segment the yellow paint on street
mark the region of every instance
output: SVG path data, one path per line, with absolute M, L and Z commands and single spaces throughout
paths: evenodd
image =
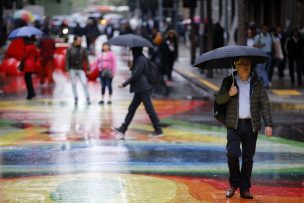
M 218 91 L 219 89 L 219 87 L 210 82 L 206 80 L 201 78 L 193 73 L 189 72 L 187 72 L 181 71 L 179 68 L 179 71 L 191 78 L 195 78 L 203 84 L 206 85 L 206 86 L 214 91 Z
M 273 92 L 273 93 L 280 96 L 298 96 L 302 94 L 298 91 L 293 89 L 275 89 L 271 91 Z

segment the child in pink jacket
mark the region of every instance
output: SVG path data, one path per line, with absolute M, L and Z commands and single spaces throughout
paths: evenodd
M 109 93 L 108 104 L 112 103 L 111 99 L 113 91 L 112 88 L 112 81 L 116 73 L 116 58 L 114 54 L 111 50 L 110 46 L 107 42 L 102 44 L 102 53 L 98 56 L 97 61 L 98 59 L 97 63 L 99 68 L 99 74 L 101 85 L 101 90 L 102 98 L 99 104 L 104 104 L 104 98 L 106 87 L 108 87 Z

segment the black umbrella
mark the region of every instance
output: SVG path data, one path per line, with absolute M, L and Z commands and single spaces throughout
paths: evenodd
M 132 34 L 126 34 L 122 35 L 109 39 L 108 43 L 111 45 L 123 46 L 132 47 L 153 47 L 152 43 L 146 39 L 140 36 Z
M 241 56 L 248 57 L 250 58 L 252 63 L 255 64 L 259 64 L 264 63 L 268 60 L 269 56 L 264 53 L 257 48 L 245 46 L 232 45 L 234 46 L 225 46 L 205 53 L 201 55 L 200 56 L 195 62 L 194 67 L 198 67 L 204 69 L 225 69 L 232 68 L 233 63 L 236 58 Z

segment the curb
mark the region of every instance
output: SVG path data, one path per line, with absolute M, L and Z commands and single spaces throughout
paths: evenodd
M 174 71 L 184 78 L 198 87 L 206 91 L 210 97 L 213 97 L 216 92 L 217 91 L 212 90 L 212 88 L 205 84 L 211 84 L 211 86 L 215 88 L 215 86 L 209 82 L 208 81 L 204 84 L 203 82 L 199 80 L 199 79 L 203 80 L 201 78 L 197 78 L 199 77 L 193 73 L 189 72 L 181 71 L 180 69 L 176 68 L 175 67 Z

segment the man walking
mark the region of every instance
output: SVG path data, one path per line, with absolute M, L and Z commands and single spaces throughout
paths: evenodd
M 118 128 L 114 128 L 115 131 L 121 135 L 124 135 L 128 127 L 132 120 L 137 109 L 139 105 L 143 102 L 145 109 L 149 116 L 153 124 L 155 132 L 149 135 L 150 136 L 158 137 L 163 135 L 163 132 L 161 128 L 159 119 L 155 111 L 151 100 L 151 96 L 153 87 L 146 74 L 146 70 L 148 69 L 148 59 L 143 55 L 142 51 L 142 47 L 133 47 L 131 49 L 133 56 L 133 64 L 131 68 L 132 73 L 130 78 L 129 78 L 123 83 L 118 87 L 123 88 L 130 84 L 130 92 L 135 93 L 132 101 L 129 106 L 127 115 L 126 115 L 124 123 Z
M 256 67 L 256 72 L 259 78 L 260 78 L 263 80 L 263 84 L 265 88 L 269 88 L 271 86 L 271 82 L 270 80 L 271 78 L 270 73 L 271 75 L 273 71 L 272 60 L 272 52 L 273 40 L 269 32 L 267 31 L 269 30 L 268 26 L 264 25 L 263 25 L 261 29 L 261 33 L 255 36 L 254 41 L 254 47 L 258 48 L 263 52 L 269 56 L 269 58 L 266 64 L 257 64 Z
M 79 36 L 74 36 L 74 41 L 71 47 L 67 50 L 66 61 L 66 69 L 69 71 L 72 84 L 72 86 L 74 97 L 74 102 L 76 106 L 78 103 L 77 89 L 76 86 L 77 82 L 76 78 L 78 77 L 83 87 L 86 98 L 87 104 L 90 105 L 90 100 L 89 93 L 87 85 L 87 79 L 84 70 L 84 64 L 86 64 L 86 70 L 88 71 L 90 70 L 87 52 L 86 51 L 82 46 L 81 48 L 82 38 Z
M 227 153 L 229 172 L 229 180 L 230 186 L 226 193 L 226 197 L 230 198 L 234 195 L 236 190 L 239 188 L 241 197 L 247 199 L 252 199 L 253 197 L 250 192 L 251 182 L 250 182 L 253 164 L 253 157 L 255 153 L 258 133 L 261 127 L 261 115 L 265 123 L 265 133 L 268 137 L 272 136 L 272 121 L 268 96 L 262 81 L 258 80 L 256 76 L 252 72 L 252 66 L 250 58 L 246 57 L 240 57 L 233 62 L 237 71 L 234 75 L 235 80 L 230 76 L 224 79 L 216 99 L 217 104 L 226 104 L 226 118 L 225 123 L 227 130 Z M 242 164 L 240 170 L 239 157 L 242 156 Z M 242 150 L 241 152 L 240 145 L 242 145 Z

